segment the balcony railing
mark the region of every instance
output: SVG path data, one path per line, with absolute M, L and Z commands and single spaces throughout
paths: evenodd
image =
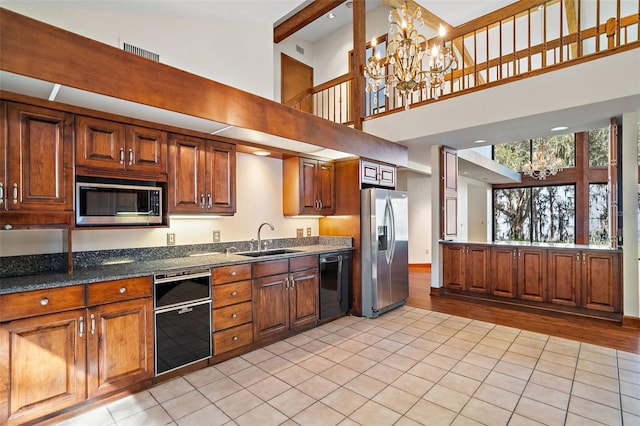
M 528 1 L 515 3 L 486 16 L 453 29 L 448 35 L 459 67 L 448 73 L 436 99 L 433 89 L 424 88 L 415 93 L 411 103 L 413 107 L 547 72 L 607 55 L 640 47 L 639 34 L 640 0 L 551 0 L 545 2 Z M 347 125 L 353 122 L 350 102 L 353 74 L 349 73 L 317 86 L 288 102 L 289 106 L 300 109 L 303 105 L 307 111 L 326 119 Z M 366 118 L 404 110 L 403 99 L 391 87 L 388 94 L 366 93 Z M 372 102 L 377 95 L 379 102 Z

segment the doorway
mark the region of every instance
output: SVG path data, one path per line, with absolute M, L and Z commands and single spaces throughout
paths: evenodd
M 282 104 L 286 104 L 293 99 L 301 95 L 306 91 L 310 93 L 313 88 L 313 68 L 281 52 L 281 100 Z M 311 96 L 306 96 L 299 105 L 288 105 L 309 113 L 313 113 L 313 105 Z

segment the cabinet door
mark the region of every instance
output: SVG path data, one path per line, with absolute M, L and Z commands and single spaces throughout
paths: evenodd
M 543 249 L 527 248 L 518 248 L 518 297 L 522 299 L 541 302 L 545 301 L 546 282 L 547 272 L 547 258 L 546 253 Z
M 7 180 L 4 186 L 5 200 L 8 210 L 62 211 L 73 211 L 73 145 L 72 141 L 73 129 L 73 116 L 63 112 L 25 105 L 9 103 L 8 110 Z
M 466 290 L 466 274 L 467 270 L 466 265 L 466 246 L 454 244 L 450 245 L 446 244 L 443 247 L 443 281 L 444 287 L 459 290 Z
M 318 268 L 295 272 L 290 275 L 289 293 L 290 313 L 290 328 L 293 329 L 315 324 L 318 318 L 318 307 L 319 279 Z
M 379 175 L 378 164 L 363 160 L 362 159 L 360 169 L 361 167 L 361 183 L 364 184 L 377 185 L 379 182 Z
M 548 296 L 549 302 L 572 307 L 578 306 L 580 298 L 580 252 L 571 250 L 550 250 L 548 253 Z
M 380 185 L 390 187 L 395 187 L 396 183 L 396 169 L 394 166 L 390 166 L 381 164 L 379 166 L 379 181 Z
M 335 168 L 333 163 L 325 162 L 318 162 L 317 188 L 318 192 L 317 196 L 320 203 L 320 214 L 325 215 L 331 215 L 335 213 Z
M 253 279 L 253 320 L 254 340 L 264 339 L 276 335 L 289 329 L 289 307 L 287 284 L 288 274 L 276 275 Z
M 485 293 L 489 293 L 490 261 L 490 249 L 485 246 L 470 246 L 467 248 L 466 261 L 467 265 L 466 282 L 466 289 L 470 291 Z
M 167 175 L 167 137 L 165 132 L 158 130 L 135 126 L 127 125 L 125 142 L 126 152 L 126 170 L 144 173 L 152 175 Z
M 153 376 L 153 310 L 151 298 L 145 298 L 98 306 L 88 310 L 88 380 L 87 387 L 90 398 L 116 391 L 122 388 Z
M 173 135 L 170 140 L 169 177 L 168 185 L 169 189 L 169 200 L 168 213 L 204 213 L 205 201 L 205 153 L 203 140 L 180 135 Z
M 581 254 L 582 268 L 582 306 L 586 308 L 609 312 L 620 312 L 621 307 L 620 288 L 620 254 L 594 251 L 586 251 Z
M 7 147 L 8 149 L 7 136 L 8 121 L 7 112 L 7 103 L 4 101 L 0 101 L 0 211 L 7 209 L 7 201 L 10 199 L 7 191 L 8 187 L 7 178 Z
M 52 314 L 14 321 L 0 325 L 0 424 L 22 424 L 37 418 L 69 407 L 86 399 L 85 374 L 86 352 L 86 325 L 84 321 L 85 310 L 75 310 L 62 313 Z
M 491 271 L 491 294 L 504 297 L 515 297 L 517 285 L 517 249 L 512 247 L 491 247 L 491 262 L 492 266 Z
M 230 214 L 235 213 L 236 207 L 236 156 L 235 145 L 226 143 L 219 142 L 207 141 L 206 156 L 206 185 L 207 189 L 206 200 L 206 210 L 213 213 Z
M 318 161 L 302 158 L 300 160 L 300 214 L 318 214 L 317 181 L 317 175 Z
M 76 165 L 94 169 L 124 170 L 126 158 L 124 139 L 125 132 L 125 128 L 124 124 L 91 117 L 76 116 Z

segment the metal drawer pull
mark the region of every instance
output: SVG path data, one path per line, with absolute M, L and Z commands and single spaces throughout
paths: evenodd
M 44 306 L 48 305 L 49 301 L 48 298 L 44 298 L 42 299 L 41 299 L 40 303 L 43 307 Z
M 91 314 L 91 334 L 94 335 L 95 333 L 95 324 L 96 326 L 95 319 L 95 315 L 93 314 Z
M 192 312 L 193 310 L 193 308 L 185 307 L 181 309 L 178 312 L 179 315 L 186 313 Z
M 237 341 L 238 340 L 238 336 L 233 336 L 232 339 L 233 341 Z
M 231 294 L 232 297 L 236 297 L 237 296 L 237 292 L 235 291 L 234 290 Z
M 232 273 L 231 271 L 231 276 L 236 276 L 237 274 L 236 270 L 235 272 L 234 270 Z
M 79 319 L 79 337 L 81 337 L 83 336 L 84 328 L 84 320 L 83 316 L 80 316 Z
M 125 287 L 121 287 L 119 290 L 119 291 L 121 294 L 126 292 L 126 288 Z
M 237 318 L 237 314 L 235 313 L 234 312 L 231 316 L 231 318 L 235 318 L 233 319 Z
M 18 200 L 18 187 L 17 183 L 14 183 L 12 187 L 13 191 L 13 196 L 12 198 L 13 204 L 17 204 Z

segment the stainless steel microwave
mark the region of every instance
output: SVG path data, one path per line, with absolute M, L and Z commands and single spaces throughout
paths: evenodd
M 85 226 L 154 225 L 163 223 L 162 194 L 162 187 L 86 182 L 76 182 L 76 206 L 75 213 L 77 226 Z

